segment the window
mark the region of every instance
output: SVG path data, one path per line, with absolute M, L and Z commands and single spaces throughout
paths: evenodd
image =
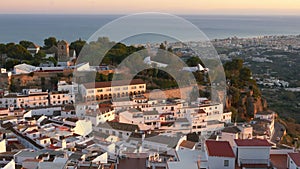
M 229 160 L 224 160 L 224 167 L 228 167 L 229 165 Z

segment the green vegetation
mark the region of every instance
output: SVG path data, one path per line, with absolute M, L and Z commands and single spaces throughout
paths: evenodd
M 257 85 L 255 80 L 252 79 L 252 74 L 250 69 L 246 67 L 243 66 L 243 60 L 241 59 L 234 59 L 230 62 L 226 62 L 224 65 L 225 72 L 226 78 L 229 81 L 230 85 L 229 84 L 230 88 L 229 90 L 232 92 L 236 91 L 234 88 L 242 90 L 248 90 L 248 89 L 253 91 L 253 96 L 256 97 L 256 98 L 261 96 L 260 90 L 259 89 Z M 236 93 L 233 94 L 235 95 L 233 96 L 238 97 Z
M 57 41 L 55 37 L 50 37 L 44 40 L 44 47 L 42 48 L 47 49 L 48 49 L 52 47 L 52 46 L 56 46 L 57 45 Z
M 197 66 L 199 64 L 204 65 L 200 58 L 195 56 L 191 57 L 186 60 L 186 64 L 191 67 Z
M 69 49 L 74 49 L 77 55 L 77 57 L 80 53 L 80 52 L 86 43 L 86 41 L 80 39 L 78 40 L 77 40 L 71 43 L 69 47 L 71 48 Z
M 276 77 L 278 79 L 286 81 L 290 83 L 290 87 L 300 87 L 300 73 L 299 75 L 300 67 L 297 65 L 300 61 L 299 52 L 290 52 L 276 49 L 268 50 L 261 48 L 257 48 L 254 50 L 249 50 L 247 47 L 243 49 L 222 47 L 223 48 L 216 48 L 219 54 L 226 54 L 228 57 L 231 52 L 236 52 L 238 51 L 242 54 L 238 55 L 231 55 L 230 58 L 238 58 L 243 60 L 247 63 L 247 67 L 252 71 L 254 75 L 258 76 L 263 79 L 264 78 Z M 292 145 L 294 141 L 294 137 L 300 137 L 300 124 L 300 116 L 299 112 L 300 104 L 299 106 L 300 92 L 290 92 L 278 87 L 276 88 L 265 88 L 261 85 L 261 90 L 254 85 L 249 87 L 259 96 L 261 92 L 262 97 L 266 99 L 268 104 L 268 108 L 276 112 L 279 116 L 278 121 L 283 124 L 287 130 L 287 134 L 283 139 L 282 143 Z M 252 60 L 253 56 L 255 57 L 266 58 L 273 61 L 271 62 L 256 62 Z M 244 85 L 240 83 L 238 78 L 234 78 L 233 82 L 235 87 L 239 88 Z M 234 107 L 238 106 L 239 103 L 235 99 L 232 99 Z M 235 98 L 242 97 L 238 96 L 237 92 L 233 92 L 234 89 L 230 88 L 231 93 L 235 93 Z M 225 74 L 229 77 L 231 75 Z M 248 83 L 252 81 L 250 80 Z

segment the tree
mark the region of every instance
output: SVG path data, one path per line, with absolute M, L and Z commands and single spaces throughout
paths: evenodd
M 7 49 L 5 44 L 0 44 L 0 54 L 2 54 L 6 53 Z
M 159 49 L 166 50 L 166 48 L 164 44 L 162 42 L 159 47 Z
M 74 49 L 75 51 L 77 56 L 78 56 L 81 50 L 86 43 L 86 41 L 80 39 L 78 40 L 77 40 L 71 43 L 70 45 L 70 49 Z
M 226 69 L 224 70 L 233 71 L 240 71 L 238 70 L 242 69 L 243 65 L 243 60 L 241 59 L 234 59 L 230 62 L 225 63 L 224 68 Z
M 34 45 L 34 43 L 30 41 L 23 40 L 19 42 L 20 45 L 27 49 L 30 45 Z
M 53 46 L 55 45 L 56 46 L 57 45 L 57 41 L 55 37 L 50 37 L 44 40 L 44 48 L 48 49 Z
M 42 63 L 46 56 L 45 52 L 41 51 L 39 51 L 36 55 L 35 53 L 33 60 L 32 59 L 31 64 L 35 66 L 39 66 L 40 63 Z
M 57 63 L 57 60 L 53 57 L 49 57 L 48 60 L 54 64 L 56 67 Z
M 11 58 L 22 60 L 32 60 L 32 56 L 27 50 L 27 49 L 22 46 L 18 44 L 16 44 L 10 43 L 6 45 L 7 51 L 7 56 Z
M 39 59 L 44 59 L 46 56 L 45 52 L 41 51 L 38 52 L 38 53 L 34 55 L 34 58 Z
M 203 65 L 203 64 L 200 58 L 195 56 L 191 57 L 186 61 L 186 63 L 187 65 L 191 67 L 197 66 L 199 64 Z
M 15 65 L 20 64 L 20 61 L 15 59 L 10 59 L 6 61 L 5 68 L 8 70 L 12 70 L 12 69 Z
M 239 78 L 240 80 L 245 81 L 249 81 L 251 77 L 251 70 L 249 68 L 245 67 L 243 67 L 240 71 Z

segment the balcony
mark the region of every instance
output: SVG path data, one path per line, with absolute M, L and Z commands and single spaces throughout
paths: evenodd
M 270 166 L 270 160 L 268 159 L 243 159 L 239 158 L 239 161 L 240 165 L 265 165 Z

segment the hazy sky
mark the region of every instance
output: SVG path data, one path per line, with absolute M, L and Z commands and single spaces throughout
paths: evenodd
M 53 14 L 125 14 L 141 12 L 163 12 L 177 14 L 274 14 L 281 15 L 292 14 L 300 15 L 300 0 L 1 0 L 0 13 L 25 13 L 32 14 L 30 13 Z

